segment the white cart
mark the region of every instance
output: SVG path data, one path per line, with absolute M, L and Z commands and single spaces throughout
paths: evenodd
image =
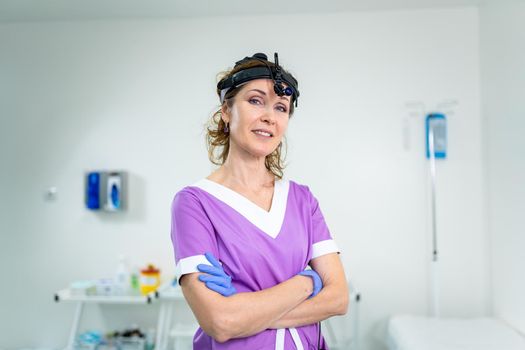
M 85 296 L 77 295 L 73 295 L 69 289 L 63 289 L 54 294 L 54 298 L 56 302 L 73 302 L 77 304 L 67 344 L 64 350 L 74 350 L 75 339 L 78 332 L 79 325 L 85 303 L 106 304 L 145 304 L 145 305 L 153 303 L 156 299 L 155 293 L 153 292 L 145 296 L 139 295 L 109 296 L 105 296 L 89 295 Z M 159 323 L 161 320 L 161 315 L 159 315 Z

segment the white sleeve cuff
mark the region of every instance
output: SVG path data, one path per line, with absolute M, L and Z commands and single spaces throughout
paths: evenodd
M 211 265 L 211 264 L 204 255 L 194 255 L 196 256 L 185 257 L 187 258 L 180 259 L 176 266 L 175 274 L 178 279 L 183 275 L 188 273 L 199 272 L 196 265 L 202 264 Z
M 340 253 L 340 251 L 337 245 L 333 239 L 328 239 L 330 240 L 326 240 L 318 242 L 312 245 L 312 255 L 311 259 L 313 259 L 323 255 L 336 252 L 336 253 Z

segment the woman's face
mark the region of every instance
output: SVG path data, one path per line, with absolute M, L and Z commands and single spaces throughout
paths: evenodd
M 256 157 L 264 157 L 270 154 L 276 149 L 287 129 L 289 119 L 290 101 L 290 97 L 285 95 L 281 97 L 274 93 L 273 85 L 273 81 L 269 79 L 256 79 L 245 84 L 234 98 L 233 105 L 229 108 L 223 105 L 223 117 L 224 121 L 229 123 L 230 133 L 230 142 Z M 271 136 L 267 135 L 264 131 L 269 132 Z

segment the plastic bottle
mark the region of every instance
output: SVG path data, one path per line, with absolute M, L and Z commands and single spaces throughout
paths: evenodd
M 160 270 L 153 265 L 149 263 L 146 269 L 141 270 L 140 281 L 140 289 L 142 295 L 146 295 L 151 292 L 155 291 L 160 285 Z
M 130 282 L 130 293 L 134 295 L 140 295 L 140 269 L 136 266 L 135 265 L 131 271 Z
M 128 268 L 126 264 L 125 257 L 124 255 L 119 255 L 119 262 L 116 273 L 115 278 L 115 295 L 125 295 L 129 293 L 130 285 L 130 276 Z
M 156 330 L 152 328 L 151 328 L 147 330 L 146 337 L 145 350 L 153 350 L 155 347 L 155 342 Z

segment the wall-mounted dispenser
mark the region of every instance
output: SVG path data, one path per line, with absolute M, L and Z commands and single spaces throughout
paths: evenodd
M 125 210 L 127 206 L 127 173 L 122 171 L 92 171 L 85 174 L 85 202 L 88 209 L 93 210 L 112 211 L 112 212 Z

